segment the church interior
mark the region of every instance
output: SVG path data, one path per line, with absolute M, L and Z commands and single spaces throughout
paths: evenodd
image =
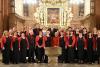
M 100 25 L 99 21 L 100 23 L 99 3 L 100 3 L 99 0 L 81 0 L 83 1 L 79 0 L 80 1 L 76 0 L 75 1 L 71 0 L 53 0 L 55 1 L 49 0 L 27 0 L 29 1 L 25 0 L 0 0 L 0 30 L 1 32 L 5 30 L 9 30 L 11 28 L 16 27 L 19 31 L 20 29 L 21 28 L 25 26 L 30 26 L 32 27 L 39 24 L 39 25 L 49 27 L 53 25 L 55 26 L 62 27 L 67 27 L 73 25 L 80 26 L 81 24 L 86 26 L 88 28 L 92 28 L 96 26 L 99 30 L 100 29 Z M 53 12 L 51 11 L 56 10 Z M 57 18 L 54 18 L 55 17 Z
M 48 67 L 46 66 L 53 67 L 74 67 L 82 67 L 80 66 L 89 67 L 99 67 L 100 65 L 98 64 L 99 60 L 92 64 L 93 63 L 84 63 L 84 62 L 80 60 L 80 63 L 75 62 L 75 63 L 67 61 L 65 62 L 57 60 L 57 57 L 63 52 L 63 48 L 57 47 L 58 45 L 57 43 L 53 42 L 50 43 L 52 44 L 56 43 L 56 47 L 53 45 L 55 47 L 45 47 L 44 50 L 45 53 L 48 57 L 48 63 L 39 63 L 42 61 L 35 63 L 26 63 L 13 64 L 11 63 L 8 65 L 2 63 L 2 58 L 5 60 L 3 57 L 5 57 L 4 51 L 5 49 L 5 53 L 9 53 L 6 50 L 5 43 L 6 43 L 4 38 L 4 36 L 9 35 L 8 39 L 10 36 L 10 34 L 13 34 L 12 41 L 14 36 L 15 35 L 17 34 L 15 32 L 16 30 L 18 35 L 20 31 L 23 39 L 24 37 L 24 35 L 22 31 L 25 31 L 25 35 L 27 35 L 27 31 L 31 34 L 33 29 L 34 34 L 37 34 L 37 31 L 38 31 L 39 34 L 41 34 L 40 29 L 42 29 L 43 37 L 41 37 L 45 39 L 41 39 L 43 40 L 47 39 L 44 36 L 48 34 L 50 32 L 52 37 L 51 36 L 52 41 L 54 39 L 53 37 L 57 36 L 57 33 L 59 32 L 61 37 L 62 34 L 63 36 L 65 32 L 61 33 L 61 31 L 66 31 L 67 35 L 69 34 L 67 33 L 71 34 L 72 30 L 76 30 L 75 35 L 78 31 L 79 32 L 78 36 L 81 36 L 81 33 L 83 34 L 85 34 L 81 32 L 77 30 L 81 29 L 79 28 L 83 28 L 83 31 L 84 33 L 84 30 L 89 31 L 87 35 L 88 37 L 89 35 L 94 37 L 94 43 L 98 41 L 100 44 L 100 38 L 99 40 L 100 34 L 100 0 L 0 0 L 0 67 L 25 67 L 32 67 L 30 66 L 37 67 Z M 92 30 L 94 32 L 92 33 L 97 33 L 97 29 L 99 32 L 97 36 L 98 37 L 92 36 L 95 34 L 91 35 Z M 58 31 L 54 33 L 53 32 L 53 36 L 51 32 L 52 28 L 53 28 Z M 100 46 L 94 49 L 98 51 L 96 52 L 100 52 Z M 12 42 L 11 43 L 11 50 L 14 51 L 14 48 L 12 48 Z M 37 49 L 37 44 L 36 47 L 37 51 L 41 52 L 42 50 Z M 22 38 L 18 36 L 17 35 L 18 41 L 22 41 L 18 38 Z M 36 39 L 35 39 L 37 42 L 38 37 L 34 35 Z M 19 51 L 21 51 L 21 46 L 19 47 Z M 35 28 L 39 28 L 39 31 L 37 30 Z M 44 47 L 44 45 L 40 46 L 38 47 Z M 88 46 L 86 49 L 88 53 Z M 5 42 L 3 45 L 2 46 L 2 42 Z M 50 28 L 50 31 L 46 31 L 47 29 L 49 30 Z M 84 41 L 85 35 L 82 36 L 84 36 L 83 39 Z M 25 49 L 31 49 L 29 48 L 25 47 L 27 48 Z M 78 48 L 77 46 L 77 49 L 75 48 L 76 51 Z M 9 32 L 7 35 L 7 31 Z M 72 36 L 72 40 L 74 37 Z M 66 56 L 70 56 L 72 55 L 68 55 Z M 66 45 L 65 48 L 67 49 Z M 74 34 L 74 31 L 73 33 L 72 35 Z M 54 38 L 57 39 L 57 38 L 58 37 Z M 58 42 L 55 40 L 54 40 L 54 41 Z M 70 43 L 69 47 L 71 45 Z M 16 53 L 15 56 L 17 56 Z M 30 38 L 29 41 L 31 38 L 30 36 Z M 7 37 L 6 40 L 7 42 Z M 26 40 L 27 41 L 28 37 Z M 77 39 L 76 37 L 76 39 L 75 42 Z M 93 48 L 95 47 L 94 45 Z M 84 49 L 85 51 L 85 48 L 83 48 Z M 90 53 L 92 56 L 91 52 Z M 24 57 L 23 54 L 22 56 Z M 71 28 L 71 32 L 70 30 Z M 13 29 L 13 33 L 12 31 Z M 2 41 L 3 39 L 4 41 Z M 8 41 L 7 43 L 9 43 Z M 19 43 L 21 44 L 21 42 Z M 2 50 L 3 48 L 3 52 Z M 100 59 L 100 57 L 98 58 Z M 64 59 L 66 59 L 65 57 Z M 70 37 L 69 38 L 70 40 Z M 87 40 L 88 42 L 88 39 Z M 67 43 L 67 40 L 66 41 Z M 81 56 L 81 53 L 80 54 Z M 7 57 L 6 58 L 7 60 Z M 27 57 L 26 58 L 27 60 Z

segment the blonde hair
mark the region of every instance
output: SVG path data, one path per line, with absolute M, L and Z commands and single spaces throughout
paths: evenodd
M 7 36 L 8 31 L 6 29 L 3 33 L 3 36 Z

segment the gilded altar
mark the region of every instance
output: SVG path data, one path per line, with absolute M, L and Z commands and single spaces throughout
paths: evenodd
M 70 23 L 72 19 L 72 16 L 69 16 L 73 14 L 71 14 L 71 10 L 68 8 L 70 8 L 68 2 L 68 0 L 42 0 L 40 1 L 39 2 L 39 6 L 36 10 L 36 13 L 34 13 L 35 18 L 37 21 L 39 23 L 45 26 L 49 26 L 56 25 L 61 27 L 62 26 L 67 26 L 65 25 L 70 26 Z

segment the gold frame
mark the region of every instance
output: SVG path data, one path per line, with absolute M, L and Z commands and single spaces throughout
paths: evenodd
M 38 17 L 37 22 L 40 23 L 45 26 L 53 26 L 51 25 L 63 26 L 67 25 L 67 15 L 68 5 L 68 1 L 66 0 L 66 2 L 61 3 L 63 2 L 54 4 L 50 3 L 42 2 L 38 5 L 41 7 L 38 7 L 37 11 Z M 48 21 L 48 14 L 47 16 L 48 12 L 47 9 L 49 8 L 59 8 L 59 19 L 60 19 L 59 23 L 51 24 L 50 24 L 46 21 Z

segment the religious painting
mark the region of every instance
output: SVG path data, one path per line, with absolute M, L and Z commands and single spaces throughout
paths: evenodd
M 59 8 L 48 8 L 47 11 L 48 14 L 47 15 L 48 18 L 47 23 L 52 24 L 58 24 L 60 22 L 59 13 L 59 11 L 60 13 Z

